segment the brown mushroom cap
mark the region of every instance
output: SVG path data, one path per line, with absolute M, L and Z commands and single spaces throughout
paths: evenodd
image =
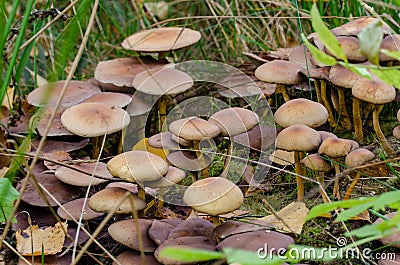
M 139 52 L 160 52 L 176 50 L 182 48 L 189 46 L 195 43 L 200 40 L 201 36 L 200 32 L 186 28 L 170 27 L 166 27 L 162 28 L 158 28 L 141 31 L 134 34 L 125 39 L 122 43 L 122 47 L 125 49 L 132 50 Z
M 151 101 L 151 100 L 145 98 L 146 94 L 142 93 L 138 91 L 135 91 L 134 95 L 132 97 L 131 102 L 126 109 L 130 116 L 138 116 L 145 113 L 150 111 L 152 109 L 153 105 Z
M 210 239 L 214 237 L 212 233 L 214 229 L 214 225 L 211 222 L 204 219 L 198 218 L 190 218 L 180 223 L 172 230 L 170 232 L 167 239 L 170 240 L 170 239 L 174 239 L 182 237 L 195 236 L 202 236 L 209 237 Z
M 119 263 L 117 264 L 114 260 L 113 265 L 140 265 L 144 264 L 149 265 L 158 265 L 160 264 L 155 258 L 153 254 L 145 254 L 144 257 L 144 263 L 140 252 L 131 250 L 126 250 L 117 256 L 116 259 Z
M 135 150 L 136 151 L 131 151 L 120 154 L 111 159 L 107 164 L 107 168 L 113 176 L 132 182 L 154 181 L 160 178 L 166 174 L 168 170 L 168 164 L 160 157 L 147 151 Z
M 175 167 L 169 166 L 169 168 L 167 174 L 159 179 L 158 180 L 145 182 L 143 183 L 145 187 L 160 188 L 164 188 L 169 187 L 181 182 L 184 179 L 186 175 L 185 171 Z
M 333 84 L 340 87 L 347 88 L 352 88 L 354 84 L 357 80 L 361 78 L 361 76 L 342 66 L 338 64 L 332 66 L 329 73 L 329 81 Z
M 350 168 L 360 166 L 374 159 L 376 157 L 375 156 L 372 152 L 367 149 L 363 148 L 359 148 L 353 151 L 352 151 L 348 154 L 347 155 L 345 159 L 345 165 Z
M 62 205 L 65 209 L 65 210 L 60 207 L 58 208 L 57 213 L 62 219 L 68 220 L 72 220 L 72 219 L 69 215 L 69 214 L 77 220 L 79 220 L 82 210 L 85 199 L 84 198 L 80 198 L 66 203 Z M 91 220 L 101 216 L 105 214 L 104 213 L 98 212 L 93 211 L 90 207 L 89 209 L 88 203 L 85 204 L 85 206 L 82 220 Z
M 398 126 L 396 126 L 393 130 L 393 135 L 395 138 L 400 140 L 400 125 Z
M 250 77 L 246 75 L 229 75 L 222 79 L 217 86 L 218 92 L 221 96 L 228 98 L 248 97 L 260 94 L 260 88 L 264 85 L 254 77 Z
M 171 133 L 171 140 L 172 140 L 183 146 L 192 146 L 193 144 L 193 142 L 189 140 L 186 140 L 182 138 Z
M 393 259 L 379 259 L 378 264 L 379 265 L 400 265 L 400 254 L 395 254 L 395 258 Z
M 332 158 L 337 158 L 346 156 L 350 151 L 351 149 L 351 145 L 346 139 L 336 138 L 338 139 L 330 138 L 326 138 L 321 144 L 318 151 L 319 154 L 323 154 L 328 156 Z
M 40 136 L 44 136 L 45 131 L 48 124 L 51 116 L 55 108 L 50 107 L 46 107 L 41 109 L 32 116 L 29 121 L 30 128 L 36 128 Z M 61 122 L 61 116 L 65 109 L 65 108 L 61 107 L 57 109 L 56 115 L 51 124 L 50 129 L 46 136 L 68 136 L 73 134 L 64 127 Z
M 398 45 L 400 42 L 400 34 L 392 34 L 390 35 L 385 37 L 382 41 L 380 49 L 384 49 L 392 51 L 398 51 L 399 48 Z M 382 53 L 380 53 L 379 56 L 379 60 L 382 62 L 388 61 L 392 61 L 396 60 L 394 58 Z
M 322 125 L 327 122 L 328 116 L 328 112 L 325 107 L 321 104 L 304 98 L 297 98 L 289 101 L 280 106 L 275 113 L 274 118 L 276 123 L 285 128 L 297 124 L 303 124 L 308 126 L 314 128 L 318 127 Z
M 236 107 L 228 108 L 219 111 L 214 114 L 210 117 L 208 121 L 220 127 L 222 136 L 230 136 L 232 137 L 239 134 L 249 131 L 259 123 L 259 118 L 257 114 L 253 111 L 242 108 Z
M 193 87 L 194 83 L 193 78 L 185 72 L 176 69 L 170 68 L 164 68 L 162 69 L 154 69 L 142 72 L 136 75 L 132 82 L 132 86 L 136 88 L 139 91 L 146 94 L 161 96 L 164 95 L 170 95 L 182 93 Z
M 58 82 L 46 84 L 47 85 L 40 86 L 28 94 L 27 99 L 28 103 L 35 106 L 43 106 L 54 107 L 59 99 L 62 89 L 66 81 L 58 81 Z M 70 81 L 65 94 L 60 105 L 64 107 L 69 107 L 75 105 L 92 96 L 93 95 L 101 92 L 100 88 L 88 82 L 82 81 Z
M 309 151 L 316 148 L 320 145 L 321 141 L 321 137 L 319 133 L 315 130 L 305 125 L 301 124 L 296 124 L 298 125 L 293 125 L 286 128 L 279 133 L 276 138 L 276 144 L 277 148 L 282 149 L 288 151 Z
M 383 104 L 391 102 L 395 99 L 396 95 L 396 89 L 392 86 L 384 82 L 377 78 L 370 79 L 362 78 L 355 82 L 352 88 L 352 92 L 353 96 L 361 100 L 374 104 Z
M 82 103 L 65 110 L 61 117 L 61 121 L 65 128 L 75 134 L 84 137 L 96 137 L 101 136 L 119 131 L 123 129 L 129 125 L 130 119 L 129 114 L 121 108 L 112 107 L 99 103 L 89 102 L 91 103 Z
M 151 240 L 148 235 L 148 231 L 153 221 L 148 219 L 138 219 L 139 231 L 137 231 L 135 220 L 130 219 L 119 221 L 114 223 L 109 226 L 108 231 L 111 237 L 116 241 L 127 247 L 140 251 L 140 243 L 138 237 L 138 233 L 141 234 L 143 250 L 145 252 L 153 252 L 157 247 L 154 241 Z
M 209 177 L 195 182 L 188 187 L 185 192 L 183 198 L 184 202 L 196 210 L 214 216 L 234 211 L 242 205 L 244 198 L 240 189 L 233 183 L 225 178 L 215 177 Z
M 77 198 L 82 195 L 82 190 L 79 188 L 65 184 L 58 180 L 53 174 L 35 173 L 36 178 L 41 185 L 48 190 L 57 201 L 62 204 Z M 27 203 L 34 206 L 47 207 L 47 205 L 38 192 L 36 187 L 31 180 L 30 180 L 25 191 L 22 195 L 22 200 Z M 49 201 L 51 207 L 59 205 L 52 199 L 48 196 L 46 196 Z M 22 183 L 27 179 L 23 178 L 17 185 L 17 191 L 22 187 Z
M 167 155 L 167 162 L 172 165 L 181 169 L 185 170 L 194 171 L 198 171 L 209 165 L 212 162 L 209 156 L 203 154 L 204 160 L 205 160 L 203 165 L 195 153 L 191 151 L 175 151 L 177 152 L 172 152 Z
M 245 250 L 253 252 L 257 252 L 259 248 L 264 248 L 265 244 L 268 244 L 268 249 L 275 249 L 275 254 L 277 250 L 282 248 L 287 249 L 290 244 L 294 244 L 293 238 L 284 234 L 269 230 L 264 230 L 260 231 L 255 231 L 234 235 L 230 236 L 219 243 L 216 248 L 217 250 L 221 250 L 225 248 L 231 248 Z
M 322 141 L 326 139 L 327 138 L 339 138 L 336 135 L 330 132 L 324 131 L 316 131 L 320 134 L 321 138 Z
M 400 124 L 400 108 L 397 112 L 397 119 Z
M 344 24 L 331 30 L 332 33 L 337 36 L 355 36 L 359 34 L 363 29 L 376 20 L 376 18 L 372 17 L 361 17 Z M 384 21 L 383 23 L 382 29 L 384 33 L 385 34 L 393 33 L 393 31 Z
M 171 133 L 186 140 L 199 141 L 205 138 L 213 138 L 219 135 L 221 131 L 220 127 L 210 122 L 200 118 L 196 117 L 190 117 L 178 120 L 173 122 L 169 125 L 169 129 Z
M 281 60 L 275 60 L 264 64 L 260 66 L 256 69 L 255 74 L 256 78 L 262 81 L 267 82 L 283 84 L 289 85 L 292 84 L 298 84 L 304 81 L 303 77 L 299 73 L 302 68 L 298 65 L 292 62 Z
M 352 151 L 358 149 L 360 147 L 358 142 L 353 140 L 347 139 L 346 140 L 350 143 L 351 147 L 350 151 Z
M 234 221 L 227 221 L 216 227 L 213 232 L 213 235 L 218 238 L 223 239 L 233 235 L 240 234 L 248 232 L 264 230 L 264 231 L 269 229 L 271 228 L 271 224 L 264 222 L 266 221 L 258 220 L 252 220 L 248 222 Z
M 360 48 L 360 42 L 358 38 L 351 36 L 339 36 L 336 38 L 343 50 L 348 60 L 353 61 L 361 62 L 367 60 L 367 56 L 362 53 L 361 52 L 359 48 Z M 330 55 L 335 56 L 328 50 L 325 46 L 325 52 Z M 336 58 L 339 59 L 341 58 Z
M 269 155 L 268 159 L 273 162 L 280 165 L 285 166 L 292 165 L 295 163 L 294 156 L 294 152 L 292 151 L 287 151 L 279 149 L 277 149 Z
M 182 237 L 174 239 L 167 240 L 160 245 L 156 250 L 154 254 L 155 258 L 161 263 L 167 265 L 174 265 L 193 264 L 197 264 L 200 262 L 192 261 L 194 262 L 177 261 L 171 258 L 165 257 L 160 257 L 159 253 L 166 247 L 190 248 L 200 249 L 213 251 L 216 245 L 215 240 L 211 240 L 209 237 L 201 236 L 189 236 L 187 237 Z
M 148 234 L 151 239 L 158 245 L 160 245 L 165 241 L 166 241 L 171 231 L 178 225 L 183 221 L 179 219 L 167 219 L 157 220 L 155 219 L 149 229 Z
M 276 128 L 271 126 L 265 125 L 257 125 L 250 130 L 244 133 L 236 135 L 233 139 L 235 143 L 238 143 L 244 146 L 246 146 L 256 150 L 264 150 L 268 149 L 271 145 L 275 143 Z
M 378 239 L 385 245 L 389 245 L 393 247 L 400 248 L 400 232 L 397 232 L 385 237 Z M 393 216 L 394 216 L 398 213 L 397 211 L 385 215 L 386 218 L 390 220 Z M 382 218 L 378 218 L 374 223 L 374 224 L 378 224 L 383 222 L 384 221 Z
M 131 96 L 127 95 L 127 94 L 111 92 L 104 92 L 93 95 L 92 97 L 91 97 L 83 101 L 84 102 L 95 102 L 102 103 L 110 107 L 116 107 L 123 108 L 127 106 L 130 102 L 131 100 Z
M 126 58 L 120 58 L 99 62 L 95 69 L 94 76 L 97 80 L 103 83 L 116 85 L 120 87 L 124 86 L 127 87 L 131 87 L 131 84 L 134 77 L 141 72 L 152 69 L 159 69 L 166 66 L 166 63 L 161 63 L 151 58 L 147 57 L 130 57 Z
M 313 154 L 306 156 L 302 161 L 302 163 L 308 168 L 315 171 L 323 172 L 327 172 L 331 170 L 332 168 L 332 166 L 330 162 L 323 158 L 318 154 Z
M 107 188 L 99 191 L 93 195 L 89 198 L 89 202 L 88 204 L 90 208 L 97 212 L 105 212 L 103 213 L 109 212 L 119 203 L 128 191 L 125 189 L 114 187 L 110 188 Z M 115 212 L 115 214 L 125 214 L 132 213 L 133 210 L 137 211 L 142 210 L 146 207 L 146 202 L 141 199 L 132 193 L 131 197 L 134 204 L 134 210 L 131 205 L 129 198 L 126 199 Z
M 43 153 L 49 153 L 56 152 L 60 151 L 69 152 L 81 149 L 85 147 L 90 141 L 90 139 L 86 138 L 82 138 L 84 139 L 79 139 L 76 141 L 59 141 L 55 140 L 47 139 L 42 150 Z M 35 154 L 40 141 L 37 139 L 33 139 L 31 143 L 31 154 Z
M 162 149 L 177 150 L 181 149 L 178 143 L 175 141 L 171 139 L 172 133 L 170 132 L 162 132 L 151 136 L 148 140 L 148 144 L 152 147 Z

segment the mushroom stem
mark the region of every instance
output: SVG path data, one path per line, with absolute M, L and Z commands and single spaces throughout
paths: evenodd
M 299 202 L 303 202 L 304 200 L 304 181 L 300 176 L 296 176 L 297 190 L 297 199 Z M 299 151 L 295 151 L 294 155 L 295 165 L 295 170 L 296 174 L 301 175 L 302 175 L 303 172 L 301 164 L 300 153 Z
M 372 107 L 373 106 L 369 103 L 368 102 L 363 110 L 363 115 L 362 117 L 363 121 L 363 125 L 366 125 L 368 121 L 368 118 L 370 114 Z
M 163 197 L 165 192 L 165 188 L 164 187 L 160 187 L 162 188 L 159 188 L 159 198 L 157 206 L 158 209 L 161 209 L 163 207 L 164 203 L 164 199 Z
M 343 200 L 344 198 L 344 200 L 348 200 L 350 198 L 351 194 L 354 189 L 360 178 L 361 174 L 360 172 L 357 172 L 355 177 L 352 182 L 349 186 L 345 193 Z
M 372 112 L 373 118 L 373 127 L 378 138 L 383 148 L 387 153 L 392 155 L 395 154 L 394 150 L 392 149 L 388 143 L 386 138 L 381 130 L 379 122 L 379 114 L 383 107 L 383 105 L 375 105 L 374 103 L 373 108 L 373 114 Z
M 92 157 L 93 159 L 97 159 L 99 157 L 100 153 L 100 148 L 105 136 L 101 136 L 97 137 L 93 137 L 92 140 L 93 148 L 92 153 Z
M 166 118 L 167 110 L 167 106 L 165 96 L 161 96 L 161 97 L 158 103 L 158 110 L 160 118 L 159 121 L 159 132 L 161 132 L 164 125 L 165 120 Z
M 324 172 L 318 172 L 317 181 L 320 183 L 319 190 L 324 202 L 326 203 L 331 201 L 329 199 L 327 196 L 326 192 L 323 191 L 325 185 L 324 184 Z
M 289 99 L 291 99 L 286 87 L 284 84 L 279 84 L 278 82 L 276 85 L 276 93 L 281 93 L 286 103 L 287 102 L 291 100 Z
M 232 157 L 233 147 L 232 143 L 233 139 L 231 138 L 230 137 L 228 144 L 227 150 L 227 154 L 224 162 L 224 171 L 228 169 L 229 167 L 230 162 Z
M 199 142 L 200 141 L 193 141 L 193 148 L 195 149 L 197 158 L 199 159 L 200 167 L 201 167 L 201 171 L 203 178 L 209 177 L 208 167 L 206 163 L 206 161 L 203 154 L 202 153 L 200 149 Z
M 326 82 L 325 80 L 321 80 L 320 83 L 321 99 L 323 106 L 327 109 L 328 113 L 328 120 L 329 124 L 333 127 L 338 127 L 338 125 L 335 120 L 333 114 L 333 112 L 327 97 Z
M 339 163 L 337 161 L 333 161 L 335 162 L 335 178 L 334 182 L 333 193 L 334 197 L 340 200 L 340 196 L 339 183 L 340 170 Z
M 354 125 L 355 137 L 356 141 L 362 141 L 363 139 L 363 132 L 361 116 L 360 111 L 360 102 L 357 98 L 353 97 L 353 104 L 352 102 L 353 108 L 353 119 Z
M 318 103 L 321 103 L 322 104 L 321 92 L 321 88 L 320 83 L 322 82 L 317 79 L 314 79 L 314 84 L 316 91 L 317 99 Z
M 219 227 L 217 226 L 221 225 L 221 222 L 218 216 L 212 216 L 212 222 L 214 226 L 215 227 Z
M 352 124 L 349 115 L 347 111 L 346 105 L 345 98 L 344 90 L 339 88 L 338 90 L 339 108 L 340 115 L 342 119 L 342 123 L 343 127 L 347 130 L 351 130 L 352 128 Z
M 125 138 L 127 128 L 125 128 L 119 132 L 120 136 L 119 134 L 119 140 L 117 150 L 117 154 L 121 154 L 123 151 L 123 145 Z

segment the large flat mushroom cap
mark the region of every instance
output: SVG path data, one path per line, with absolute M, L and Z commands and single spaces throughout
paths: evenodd
M 348 59 L 348 60 L 353 61 L 362 62 L 366 60 L 367 60 L 367 56 L 360 52 L 360 42 L 358 38 L 351 36 L 338 36 L 337 39 L 345 54 Z M 335 56 L 328 50 L 325 46 L 325 52 L 330 55 Z M 339 59 L 341 58 L 336 58 Z
M 94 95 L 91 97 L 83 101 L 84 102 L 93 102 L 102 103 L 108 106 L 113 107 L 125 108 L 131 101 L 132 97 L 126 94 L 114 92 L 103 92 Z
M 139 232 L 137 229 L 135 221 L 136 220 L 130 219 L 119 221 L 114 223 L 109 226 L 108 231 L 112 238 L 116 241 L 132 249 L 139 250 L 140 252 L 140 243 L 138 239 L 138 233 L 141 234 L 143 250 L 145 252 L 153 252 L 157 247 L 154 241 L 151 240 L 148 235 L 148 230 L 152 224 L 153 220 L 145 219 L 138 219 Z
M 174 166 L 184 170 L 193 171 L 198 171 L 209 165 L 212 161 L 209 156 L 204 154 L 204 164 L 199 160 L 196 154 L 192 151 L 188 151 L 184 150 L 185 151 L 180 151 L 172 152 L 168 154 L 166 159 L 168 163 Z
M 168 173 L 168 164 L 160 157 L 147 151 L 135 150 L 136 151 L 131 151 L 120 154 L 111 159 L 107 164 L 107 167 L 112 175 L 128 181 L 133 182 L 153 181 L 159 179 L 163 176 Z
M 296 99 L 293 99 L 285 103 L 279 107 L 275 113 L 274 118 L 276 123 L 278 123 L 281 127 L 285 128 L 297 124 L 303 124 L 313 128 L 316 128 L 326 123 L 328 116 L 328 112 L 325 107 L 321 104 L 304 98 L 300 98 Z
M 186 140 L 199 141 L 205 138 L 213 138 L 219 135 L 221 131 L 220 127 L 210 122 L 200 118 L 196 117 L 190 117 L 174 121 L 169 125 L 169 129 L 171 133 Z
M 352 92 L 353 96 L 361 100 L 374 104 L 383 104 L 392 102 L 396 96 L 396 89 L 392 86 L 384 82 L 377 78 L 370 79 L 362 78 L 355 82 L 352 88 Z
M 210 117 L 208 121 L 220 127 L 222 136 L 228 136 L 232 137 L 250 130 L 254 127 L 259 123 L 259 119 L 258 115 L 254 112 L 250 110 L 242 108 L 236 107 L 228 108 L 219 111 L 214 114 Z
M 165 241 L 167 240 L 170 232 L 178 225 L 183 221 L 179 219 L 165 219 L 159 220 L 155 219 L 150 227 L 148 233 L 149 237 L 158 245 L 160 245 Z
M 101 136 L 119 131 L 128 126 L 130 121 L 130 115 L 124 110 L 117 107 L 112 107 L 99 103 L 90 102 L 88 103 L 82 103 L 65 110 L 61 117 L 61 121 L 67 130 L 77 135 L 84 137 L 96 137 Z
M 40 136 L 44 136 L 45 132 L 51 116 L 54 111 L 54 107 L 44 107 L 39 110 L 30 118 L 29 123 L 30 128 L 36 128 Z M 64 127 L 61 122 L 61 115 L 65 110 L 64 106 L 57 109 L 56 115 L 53 120 L 51 124 L 50 130 L 48 131 L 47 136 L 69 136 L 73 134 Z
M 34 106 L 43 106 L 54 107 L 58 100 L 62 91 L 65 81 L 58 81 L 58 82 L 46 84 L 38 87 L 28 94 L 27 99 L 28 103 Z M 64 107 L 69 107 L 75 105 L 92 96 L 93 95 L 101 92 L 100 88 L 91 83 L 83 81 L 74 81 L 74 80 L 69 83 L 64 96 L 60 105 Z
M 350 168 L 360 166 L 374 159 L 376 157 L 375 156 L 372 152 L 367 149 L 363 148 L 358 148 L 348 153 L 345 159 L 345 165 Z
M 329 81 L 333 84 L 340 87 L 347 88 L 352 88 L 352 87 L 357 80 L 361 78 L 361 76 L 342 66 L 338 64 L 332 66 L 329 73 Z
M 301 67 L 295 63 L 287 61 L 281 60 L 275 60 L 264 64 L 260 66 L 256 69 L 255 74 L 256 78 L 262 81 L 267 82 L 283 84 L 289 85 L 292 84 L 298 84 L 303 82 L 304 80 L 302 76 L 298 73 L 301 71 Z
M 122 46 L 124 49 L 133 50 L 139 52 L 160 52 L 176 50 L 182 48 L 189 46 L 195 43 L 200 40 L 201 36 L 200 32 L 186 28 L 170 27 L 166 27 L 164 28 L 158 28 L 146 30 L 136 33 L 132 35 L 127 38 L 122 42 Z
M 398 51 L 399 47 L 398 48 L 398 43 L 400 43 L 400 34 L 392 34 L 390 35 L 385 37 L 382 41 L 380 49 L 385 49 L 391 51 Z M 382 53 L 380 53 L 379 56 L 379 61 L 383 62 L 390 61 L 395 61 L 396 59 L 392 57 Z
M 70 201 L 62 205 L 65 209 L 65 210 L 60 207 L 58 208 L 57 213 L 62 219 L 68 220 L 72 220 L 72 219 L 69 215 L 69 214 L 77 220 L 79 220 L 82 210 L 85 199 L 86 198 L 81 198 L 71 201 Z M 101 216 L 105 214 L 104 213 L 98 212 L 93 211 L 89 206 L 87 202 L 85 205 L 83 216 L 82 220 L 91 220 Z
M 302 163 L 309 169 L 321 172 L 327 172 L 331 170 L 332 168 L 332 166 L 330 162 L 323 158 L 318 154 L 313 154 L 306 156 L 302 161 Z
M 202 179 L 195 182 L 186 189 L 183 199 L 185 203 L 193 208 L 197 211 L 216 216 L 222 214 L 231 212 L 237 209 L 242 205 L 244 198 L 242 193 L 238 186 L 225 178 L 217 177 L 211 177 Z
M 99 62 L 95 69 L 94 76 L 97 80 L 103 83 L 109 84 L 110 83 L 114 85 L 119 86 L 131 87 L 131 84 L 134 77 L 141 72 L 155 68 L 159 69 L 166 66 L 168 64 L 161 63 L 149 58 L 145 57 L 130 57 L 126 58 L 120 58 Z
M 97 212 L 110 212 L 123 198 L 128 190 L 121 188 L 113 187 L 111 188 L 107 188 L 99 191 L 93 195 L 89 198 L 89 202 L 88 204 L 91 209 Z M 130 201 L 131 200 L 127 199 L 119 206 L 115 212 L 117 214 L 125 214 L 132 213 L 132 210 L 137 210 L 135 211 L 143 210 L 146 206 L 146 202 L 141 199 L 132 193 L 131 197 L 134 204 L 134 209 L 132 209 Z
M 186 175 L 185 171 L 181 169 L 175 167 L 169 166 L 169 167 L 168 171 L 166 175 L 157 180 L 153 181 L 144 182 L 144 186 L 154 188 L 166 188 L 174 185 L 181 182 L 185 177 Z
M 194 83 L 193 78 L 185 72 L 172 68 L 165 68 L 163 69 L 155 69 L 142 72 L 136 75 L 132 82 L 132 86 L 141 92 L 146 94 L 162 96 L 163 95 L 170 95 L 182 93 L 193 87 Z
M 158 265 L 160 264 L 155 258 L 153 254 L 145 254 L 144 257 L 144 263 L 141 255 L 140 252 L 131 250 L 126 250 L 117 256 L 116 259 L 119 263 L 117 264 L 114 260 L 113 265 L 140 265 L 144 264 L 149 265 Z
M 305 125 L 301 124 L 295 124 L 297 125 L 292 125 L 286 128 L 279 133 L 276 138 L 276 144 L 277 148 L 282 149 L 288 151 L 308 151 L 312 150 L 316 148 L 320 145 L 321 141 L 321 137 L 319 133 L 315 130 Z
M 210 238 L 214 238 L 213 237 L 212 233 L 214 229 L 214 225 L 209 221 L 204 219 L 198 218 L 191 218 L 186 220 L 185 220 L 177 225 L 173 230 L 171 230 L 168 236 L 168 240 L 182 237 L 193 236 L 205 236 Z
M 363 29 L 376 20 L 376 18 L 372 17 L 362 17 L 357 19 L 356 19 L 349 22 L 333 29 L 331 31 L 334 35 L 339 36 L 355 36 L 359 34 Z M 393 32 L 393 30 L 384 22 L 382 27 L 384 34 L 394 33 Z

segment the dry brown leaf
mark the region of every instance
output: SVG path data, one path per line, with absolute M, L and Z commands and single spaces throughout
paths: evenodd
M 0 178 L 4 178 L 7 173 L 9 169 L 8 167 L 4 167 L 0 169 Z
M 13 106 L 14 92 L 15 88 L 12 86 L 8 86 L 6 92 L 6 93 L 4 97 L 2 102 L 2 106 L 8 109 L 10 109 L 11 106 Z
M 72 159 L 68 153 L 64 151 L 55 151 L 57 152 L 47 153 L 43 153 L 43 156 L 48 159 L 55 160 L 60 162 L 71 161 Z M 49 161 L 44 161 L 44 165 L 49 169 L 51 170 L 55 170 L 62 166 L 53 163 Z
M 283 230 L 289 232 L 293 232 L 297 234 L 301 233 L 303 226 L 305 222 L 305 219 L 309 211 L 309 210 L 303 202 L 293 202 L 276 213 L 284 222 L 277 219 L 274 215 L 268 215 L 259 219 L 271 224 L 277 229 Z M 289 228 L 285 225 L 286 223 L 289 227 Z
M 235 211 L 222 215 L 219 216 L 222 218 L 229 218 L 227 219 L 237 217 L 248 214 L 249 212 L 250 211 L 242 210 L 235 210 Z
M 65 241 L 65 231 L 67 231 L 67 223 L 63 223 L 57 222 L 54 227 L 48 227 L 44 229 L 40 229 L 37 224 L 22 231 L 20 230 L 16 231 L 17 250 L 23 255 L 28 256 L 32 255 L 37 256 L 42 255 L 52 255 L 61 252 Z

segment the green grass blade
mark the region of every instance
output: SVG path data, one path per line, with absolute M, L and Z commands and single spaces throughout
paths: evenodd
M 192 262 L 209 261 L 211 260 L 222 259 L 224 258 L 224 254 L 219 252 L 213 251 L 203 250 L 190 248 L 174 247 L 167 247 L 160 252 L 160 257 L 163 257 L 172 259 L 177 261 Z
M 360 41 L 360 51 L 368 57 L 369 61 L 376 65 L 379 65 L 379 52 L 383 37 L 382 24 L 381 20 L 377 19 L 362 30 L 358 37 Z

